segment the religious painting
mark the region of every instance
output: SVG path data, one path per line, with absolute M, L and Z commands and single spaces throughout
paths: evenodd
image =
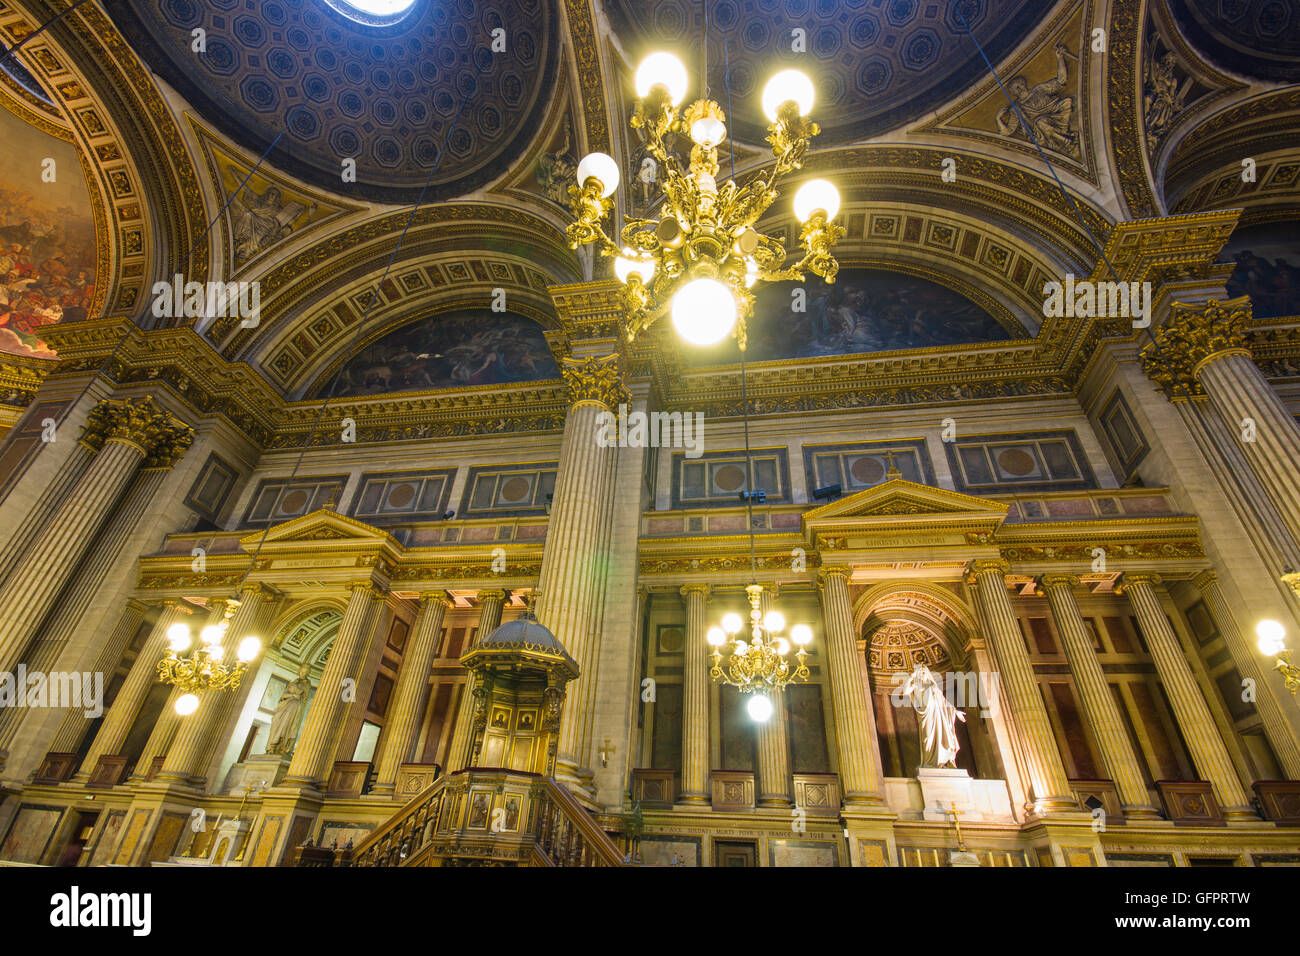
M 366 348 L 347 362 L 342 371 L 336 395 L 362 395 L 406 390 L 445 389 L 555 379 L 561 376 L 538 323 L 513 313 L 498 313 L 485 309 L 469 309 L 436 315 L 391 332 Z
M 0 860 L 19 863 L 38 863 L 48 846 L 63 812 L 61 808 L 23 805 L 18 811 L 0 849 Z
M 476 790 L 471 797 L 467 826 L 473 828 L 484 828 L 487 824 L 491 794 L 486 790 Z
M 804 283 L 786 282 L 765 284 L 757 288 L 754 316 L 747 324 L 748 341 L 744 359 L 749 362 L 841 355 L 1008 340 L 1014 336 L 982 308 L 955 291 L 920 277 L 874 269 L 846 268 L 831 286 L 811 274 Z M 685 361 L 695 365 L 734 364 L 741 358 L 734 339 L 729 338 L 721 344 L 704 348 L 682 345 Z M 1017 329 L 1016 338 L 1026 334 Z
M 1240 228 L 1236 230 L 1225 245 L 1220 256 L 1221 261 L 1235 262 L 1235 268 L 1225 287 L 1231 297 L 1250 295 L 1255 318 L 1270 318 L 1300 315 L 1300 230 L 1295 222 L 1284 221 Z
M 510 712 L 508 708 L 500 707 L 494 707 L 491 715 L 490 726 L 495 729 L 506 730 L 510 727 Z
M 515 730 L 521 732 L 531 732 L 536 729 L 537 713 L 536 709 L 520 709 L 517 713 Z
M 0 108 L 0 166 L 5 172 L 0 178 L 0 352 L 43 358 L 55 356 L 40 336 L 40 328 L 61 322 L 86 320 L 94 298 L 96 269 L 95 231 L 89 194 L 75 147 L 33 127 L 6 110 Z
M 523 802 L 523 797 L 520 793 L 507 792 L 497 798 L 497 805 L 493 814 L 493 832 L 518 832 L 519 824 Z

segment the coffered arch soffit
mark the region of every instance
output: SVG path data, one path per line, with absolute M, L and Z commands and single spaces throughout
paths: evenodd
M 90 315 L 140 315 L 154 281 L 173 273 L 187 255 L 189 276 L 200 281 L 207 279 L 210 248 L 199 171 L 185 145 L 177 122 L 150 74 L 130 50 L 108 17 L 94 4 L 86 4 L 67 14 L 24 46 L 18 55 L 23 65 L 53 96 L 62 119 L 47 116 L 47 121 L 63 130 L 46 129 L 72 141 L 81 156 L 97 221 L 105 239 L 99 251 L 98 283 Z M 50 3 L 16 0 L 0 12 L 0 32 L 6 45 L 13 46 L 62 12 Z
M 855 634 L 863 635 L 891 621 L 908 621 L 919 625 L 943 640 L 947 659 L 953 662 L 965 661 L 965 643 L 970 636 L 979 632 L 971 609 L 954 593 L 938 585 L 925 582 L 883 582 L 870 587 L 855 600 L 853 614 Z

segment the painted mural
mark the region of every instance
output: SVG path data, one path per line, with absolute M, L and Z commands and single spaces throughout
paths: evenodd
M 748 325 L 748 343 L 745 357 L 748 362 L 863 353 L 1002 340 L 1013 337 L 998 321 L 961 294 L 922 278 L 874 269 L 851 268 L 842 270 L 834 284 L 828 285 L 811 274 L 804 283 L 783 282 L 764 285 L 756 291 L 755 315 Z M 740 359 L 733 339 L 709 348 L 681 347 L 692 364 L 732 363 Z M 802 288 L 804 311 L 796 311 L 799 297 L 793 293 Z
M 560 378 L 560 374 L 538 323 L 519 315 L 475 309 L 441 314 L 394 331 L 363 350 L 345 365 L 335 395 L 357 395 L 406 390 L 458 388 Z
M 1300 315 L 1300 230 L 1295 222 L 1277 222 L 1238 229 L 1230 238 L 1221 255 L 1221 260 L 1235 263 L 1236 267 L 1226 286 L 1231 297 L 1249 294 L 1252 300 L 1254 317 L 1269 318 Z
M 85 319 L 95 293 L 95 236 L 89 196 L 75 148 L 69 144 L 31 126 L 0 107 L 0 231 L 0 352 L 46 358 L 54 355 L 41 338 L 40 329 L 58 322 Z

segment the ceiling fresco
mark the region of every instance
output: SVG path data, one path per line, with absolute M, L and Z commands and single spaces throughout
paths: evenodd
M 41 329 L 59 322 L 85 319 L 94 297 L 96 270 L 95 231 L 90 199 L 76 150 L 69 144 L 31 126 L 8 111 L 0 107 L 0 352 L 49 359 L 55 355 L 41 338 Z
M 795 66 L 808 72 L 818 89 L 812 117 L 823 127 L 817 146 L 848 143 L 878 134 L 932 112 L 988 72 L 961 18 L 996 64 L 1050 15 L 1052 5 L 1032 0 L 710 0 L 708 49 L 710 94 L 729 112 L 736 135 L 745 142 L 762 143 L 767 123 L 760 111 L 761 90 L 772 72 Z M 702 8 L 697 0 L 609 0 L 607 7 L 615 29 L 634 63 L 659 46 L 677 53 L 689 65 L 692 98 L 697 95 Z M 793 52 L 794 29 L 805 30 L 806 52 Z
M 333 193 L 386 202 L 414 202 L 438 162 L 426 202 L 466 194 L 506 171 L 532 138 L 554 85 L 558 59 L 554 0 L 458 0 L 452 3 L 419 0 L 394 23 L 363 24 L 324 0 L 127 0 L 107 6 L 125 37 L 151 68 L 186 97 L 205 119 L 257 156 L 283 133 L 269 159 L 272 165 Z M 492 30 L 507 29 L 504 52 L 490 52 Z M 343 160 L 356 159 L 355 182 L 344 183 Z M 197 52 L 195 30 L 202 30 L 203 52 Z

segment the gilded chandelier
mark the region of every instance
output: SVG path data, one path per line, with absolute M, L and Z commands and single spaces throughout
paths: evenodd
M 750 608 L 750 633 L 748 642 L 739 636 L 743 626 L 741 616 L 733 612 L 724 615 L 721 626 L 711 627 L 706 638 L 712 649 L 711 680 L 737 687 L 740 693 L 754 693 L 748 705 L 749 714 L 755 721 L 766 721 L 772 712 L 772 705 L 766 691 L 783 688 L 788 684 L 808 681 L 810 673 L 806 665 L 807 647 L 812 638 L 811 629 L 805 624 L 794 625 L 788 639 L 779 635 L 785 628 L 784 615 L 773 609 L 764 617 L 759 609 L 763 586 L 755 583 L 746 587 Z M 724 662 L 722 650 L 731 641 L 730 657 Z M 792 644 L 796 647 L 793 664 L 789 658 Z
M 247 666 L 261 650 L 261 641 L 253 635 L 243 638 L 237 648 L 237 661 L 232 665 L 225 665 L 222 643 L 229 627 L 229 623 L 240 603 L 237 599 L 227 599 L 221 622 L 203 628 L 200 633 L 200 646 L 187 656 L 182 656 L 194 643 L 188 625 L 178 621 L 168 629 L 169 648 L 158 664 L 159 681 L 175 686 L 183 692 L 174 705 L 177 713 L 183 716 L 191 714 L 198 708 L 197 691 L 206 690 L 237 690 Z
M 602 255 L 615 255 L 615 273 L 624 284 L 622 295 L 629 341 L 671 309 L 673 326 L 685 340 L 699 346 L 719 342 L 734 330 L 740 349 L 746 345 L 745 320 L 752 315 L 754 298 L 751 289 L 757 281 L 803 280 L 805 268 L 833 283 L 839 265 L 830 250 L 845 231 L 832 222 L 839 209 L 839 194 L 832 184 L 819 178 L 805 182 L 794 196 L 794 210 L 801 223 L 802 259 L 787 268 L 788 253 L 780 240 L 757 232 L 753 226 L 778 197 L 777 179 L 800 168 L 812 138 L 820 128 L 808 119 L 815 93 L 811 80 L 798 70 L 782 70 L 765 87 L 761 103 L 770 123 L 767 139 L 776 162 L 740 187 L 732 178 L 718 185 L 718 148 L 726 136 L 726 116 L 717 102 L 700 98 L 678 113 L 687 88 L 687 70 L 675 56 L 660 52 L 648 56 L 638 68 L 635 81 L 638 100 L 630 125 L 644 132 L 647 149 L 662 171 L 663 204 L 660 219 L 627 218 L 617 245 L 601 226 L 620 178 L 617 162 L 605 153 L 592 153 L 581 159 L 570 195 L 575 218 L 565 232 L 571 248 L 595 242 Z M 686 171 L 664 143 L 669 132 L 687 136 L 694 143 Z

